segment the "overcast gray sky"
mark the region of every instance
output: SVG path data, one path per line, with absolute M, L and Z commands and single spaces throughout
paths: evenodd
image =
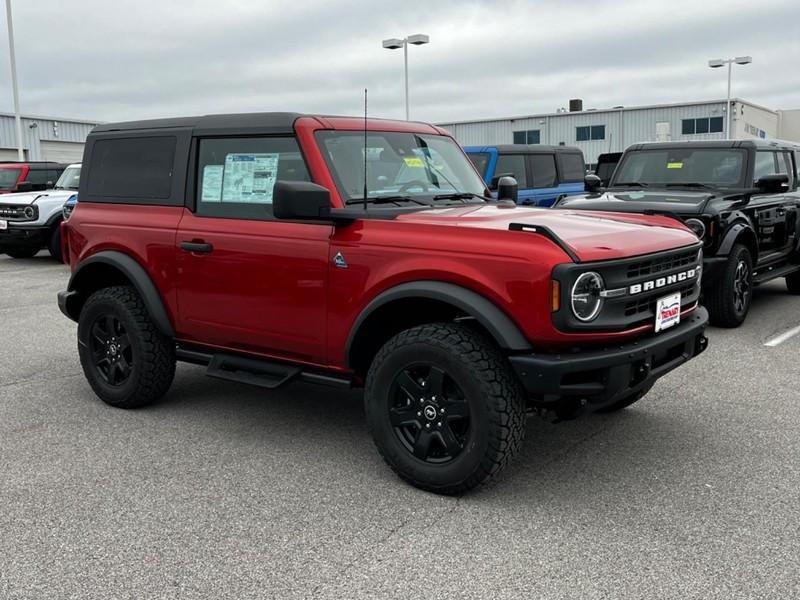
M 411 109 L 414 120 L 443 121 L 552 112 L 573 97 L 584 98 L 586 108 L 725 98 L 726 70 L 707 68 L 707 59 L 752 54 L 754 64 L 735 68 L 733 95 L 773 108 L 800 108 L 800 0 L 711 0 L 627 1 L 584 0 L 368 2 L 345 0 L 181 0 L 12 0 L 23 114 L 107 120 L 228 112 L 284 110 L 358 115 L 362 110 L 363 88 L 368 87 L 372 116 L 403 118 L 402 52 L 381 49 L 381 39 L 417 33 L 429 33 L 432 44 L 410 48 Z M 13 110 L 4 11 L 0 16 L 0 112 Z

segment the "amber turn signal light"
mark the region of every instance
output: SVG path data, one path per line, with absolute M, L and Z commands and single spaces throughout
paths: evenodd
M 557 280 L 552 280 L 551 285 L 551 312 L 557 312 L 560 308 L 560 282 Z

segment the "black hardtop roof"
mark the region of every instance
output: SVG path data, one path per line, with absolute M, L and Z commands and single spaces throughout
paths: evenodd
M 531 154 L 559 152 L 570 153 L 582 153 L 580 148 L 572 146 L 529 144 L 503 144 L 505 145 L 485 146 L 496 148 L 498 152 L 504 153 Z
M 640 143 L 629 146 L 625 151 L 638 150 L 642 150 L 662 148 L 670 149 L 691 147 L 694 148 L 725 149 L 723 148 L 766 149 L 796 150 L 797 146 L 789 142 L 785 142 L 776 140 L 746 139 L 747 140 L 712 140 L 692 141 L 652 142 Z
M 9 167 L 17 167 L 28 166 L 34 169 L 38 167 L 51 169 L 55 167 L 55 169 L 66 165 L 68 163 L 60 163 L 53 161 L 0 161 L 0 166 Z
M 295 120 L 299 117 L 304 115 L 298 113 L 280 112 L 269 112 L 265 113 L 253 113 L 221 114 L 186 117 L 167 118 L 100 124 L 93 129 L 92 133 L 177 128 L 184 128 L 208 131 L 218 130 L 249 129 L 292 130 Z

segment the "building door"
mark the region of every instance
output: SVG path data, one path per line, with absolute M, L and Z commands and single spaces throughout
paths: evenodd
M 671 141 L 671 126 L 670 122 L 656 122 L 656 142 L 666 142 Z

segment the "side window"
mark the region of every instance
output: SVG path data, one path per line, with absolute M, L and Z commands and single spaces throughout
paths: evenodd
M 47 186 L 49 171 L 42 169 L 38 169 L 30 168 L 32 169 L 28 172 L 27 181 L 32 184 L 34 190 L 44 190 Z
M 788 175 L 789 181 L 789 189 L 793 189 L 794 185 L 794 173 L 791 160 L 791 155 L 787 152 L 782 152 L 778 154 L 778 173 L 784 174 Z
M 537 154 L 530 157 L 533 176 L 533 188 L 547 188 L 556 186 L 556 173 L 555 156 L 552 154 Z
M 575 153 L 562 153 L 558 155 L 559 159 L 560 175 L 560 182 L 582 182 L 585 174 L 585 163 L 582 155 Z M 534 167 L 534 179 L 536 176 L 536 171 Z
M 756 182 L 763 176 L 775 174 L 777 173 L 776 164 L 776 157 L 774 152 L 768 151 L 760 151 L 756 153 L 754 169 L 754 182 Z
M 92 151 L 87 187 L 88 194 L 99 197 L 138 199 L 168 199 L 171 193 L 176 141 L 174 136 L 101 139 L 95 142 Z
M 502 175 L 512 174 L 517 181 L 520 189 L 524 189 L 528 187 L 525 160 L 525 156 L 521 154 L 500 154 L 497 159 L 494 173 L 494 177 Z
M 485 177 L 490 157 L 488 153 L 468 153 L 467 155 L 470 160 L 473 164 L 481 177 Z
M 198 153 L 196 214 L 203 216 L 267 220 L 272 217 L 272 198 L 274 185 L 277 180 L 310 181 L 310 176 L 296 140 L 290 137 L 254 137 L 248 138 L 208 138 L 200 140 Z

